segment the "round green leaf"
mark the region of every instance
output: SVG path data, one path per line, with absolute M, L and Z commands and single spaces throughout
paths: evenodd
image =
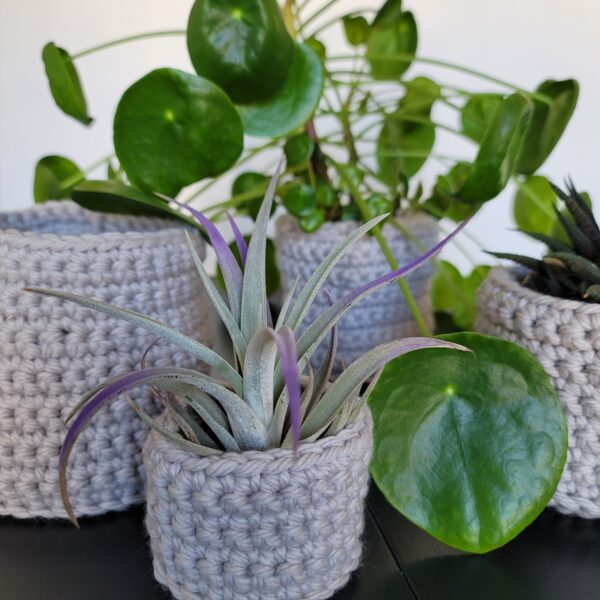
M 337 199 L 337 195 L 334 189 L 327 183 L 321 180 L 317 181 L 316 194 L 316 201 L 318 206 L 325 208 L 331 208 L 335 203 Z
M 185 186 L 204 178 L 221 174 L 235 163 L 243 148 L 243 127 L 237 110 L 223 91 L 208 80 L 170 68 L 161 68 L 150 73 L 133 84 L 123 95 L 118 105 L 114 121 L 114 144 L 119 161 L 133 184 L 144 190 L 174 196 Z
M 461 123 L 463 132 L 470 138 L 477 142 L 481 141 L 485 132 L 490 125 L 496 111 L 502 103 L 504 97 L 499 94 L 473 94 L 466 103 L 461 112 Z
M 357 47 L 366 43 L 370 33 L 369 25 L 365 17 L 361 15 L 357 16 L 347 15 L 342 18 L 343 27 L 346 39 L 351 46 Z
M 401 2 L 394 0 L 388 0 L 378 13 L 371 27 L 367 48 L 367 59 L 371 67 L 372 76 L 379 80 L 397 80 L 410 66 L 413 60 L 404 58 L 400 55 L 414 55 L 417 49 L 418 37 L 416 22 L 411 12 L 403 12 Z
M 63 49 L 50 42 L 43 48 L 42 57 L 52 96 L 57 105 L 63 112 L 79 121 L 85 125 L 89 125 L 93 120 L 88 114 L 88 107 L 78 73 L 69 54 Z
M 72 161 L 65 157 L 57 155 L 44 156 L 39 160 L 35 168 L 34 183 L 34 197 L 35 203 L 43 203 L 49 200 L 57 200 L 69 198 L 73 187 L 84 180 L 84 175 L 80 168 Z
M 243 172 L 234 180 L 231 192 L 233 197 L 254 192 L 258 194 L 258 198 L 246 201 L 237 207 L 237 212 L 242 214 L 246 213 L 255 221 L 263 201 L 263 197 L 267 190 L 271 178 L 260 173 L 254 172 Z M 272 203 L 271 214 L 276 210 L 278 204 Z
M 198 74 L 214 82 L 224 89 L 235 103 L 244 104 L 263 102 L 274 96 L 286 80 L 291 67 L 294 54 L 294 43 L 286 28 L 282 15 L 276 0 L 195 0 L 188 22 L 187 41 L 190 58 Z
M 268 103 L 238 107 L 243 120 L 245 132 L 250 135 L 260 137 L 279 137 L 287 134 L 301 127 L 309 120 L 317 106 L 321 97 L 324 81 L 323 65 L 320 59 L 314 51 L 305 44 L 301 44 L 297 47 L 291 69 L 287 79 L 280 91 Z
M 567 447 L 567 427 L 560 403 L 545 371 L 529 352 L 510 342 L 477 334 L 460 333 L 441 337 L 471 348 L 472 353 L 433 349 L 407 354 L 389 363 L 369 399 L 374 421 L 375 449 L 371 469 L 374 480 L 390 503 L 414 523 L 445 543 L 469 552 L 483 553 L 503 545 L 516 536 L 540 514 L 554 493 L 565 463 Z
M 535 98 L 533 114 L 526 132 L 516 167 L 517 172 L 524 174 L 533 174 L 546 160 L 560 139 L 569 122 L 577 104 L 579 93 L 579 86 L 576 80 L 555 81 L 549 80 L 542 83 L 536 91 L 547 96 L 551 102 L 547 104 Z
M 495 112 L 493 117 L 483 136 L 479 150 L 471 172 L 468 178 L 457 194 L 461 201 L 468 202 L 482 202 L 492 199 L 503 190 L 512 174 L 532 112 L 532 104 L 530 100 L 519 94 L 513 94 L 505 99 Z
M 554 210 L 556 202 L 556 195 L 546 178 L 542 176 L 530 176 L 519 182 L 513 205 L 513 214 L 515 222 L 521 230 L 544 234 L 551 235 L 557 220 Z
M 325 214 L 322 208 L 317 208 L 309 213 L 299 218 L 298 221 L 299 226 L 304 232 L 308 233 L 312 233 L 318 230 L 323 224 L 325 220 Z
M 316 206 L 316 199 L 315 190 L 310 186 L 306 184 L 302 184 L 298 183 L 293 185 L 287 190 L 283 199 L 283 204 L 290 214 L 299 217 L 307 216 L 315 210 Z
M 285 144 L 284 149 L 288 166 L 301 166 L 306 164 L 309 160 L 314 150 L 314 142 L 305 134 L 299 134 L 288 139 Z
M 372 218 L 384 214 L 388 214 L 393 213 L 394 209 L 394 203 L 392 199 L 385 195 L 380 193 L 375 193 L 368 197 L 366 201 L 372 213 Z

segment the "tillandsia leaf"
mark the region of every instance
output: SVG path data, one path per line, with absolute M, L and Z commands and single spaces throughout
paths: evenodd
M 192 216 L 199 222 L 206 232 L 216 255 L 225 283 L 231 311 L 237 322 L 240 318 L 242 284 L 243 278 L 240 266 L 229 246 L 215 225 L 199 211 L 189 205 L 173 200 L 175 204 L 189 211 Z
M 536 259 L 531 258 L 527 256 L 514 254 L 510 253 L 494 252 L 486 252 L 486 253 L 499 259 L 509 260 L 527 268 L 536 271 L 540 270 L 544 266 L 543 261 Z
M 382 287 L 405 276 L 421 266 L 438 253 L 470 222 L 466 219 L 452 233 L 421 256 L 398 269 L 383 275 L 351 292 L 326 310 L 322 312 L 304 332 L 298 342 L 298 354 L 301 359 L 309 360 L 316 349 L 332 326 L 355 304 L 365 297 Z
M 201 418 L 205 422 L 207 426 L 215 435 L 224 447 L 225 451 L 236 452 L 240 452 L 240 446 L 228 429 L 213 417 L 214 411 L 207 408 L 207 405 L 215 402 L 206 394 L 197 390 L 193 397 L 189 396 L 184 397 L 191 407 Z
M 581 231 L 596 248 L 597 254 L 600 246 L 600 230 L 591 211 L 584 201 L 574 188 L 572 182 L 568 181 L 567 186 L 569 193 L 565 194 L 556 186 L 551 184 L 553 189 L 564 202 L 570 214 Z
M 383 366 L 379 371 L 375 373 L 363 394 L 359 397 L 353 408 L 351 412 L 346 426 L 351 425 L 355 422 L 368 400 L 371 393 L 377 384 L 383 372 Z
M 281 309 L 275 326 L 276 331 L 280 329 L 284 324 L 287 318 L 290 307 L 297 287 L 301 276 L 297 276 L 295 280 L 290 289 L 286 295 Z
M 304 318 L 311 306 L 316 296 L 332 270 L 344 255 L 358 240 L 382 221 L 390 215 L 384 214 L 372 219 L 365 224 L 358 228 L 344 240 L 335 247 L 317 268 L 303 287 L 298 296 L 286 320 L 286 323 L 295 333 L 301 324 Z
M 248 345 L 245 356 L 243 373 L 244 389 L 243 397 L 263 423 L 267 425 L 271 422 L 273 415 L 273 384 L 274 370 L 277 354 L 277 347 L 276 334 L 271 328 L 264 328 L 257 331 L 252 337 Z
M 243 365 L 247 344 L 241 332 L 237 321 L 216 287 L 211 278 L 206 271 L 202 262 L 190 237 L 186 232 L 187 239 L 195 266 L 203 284 L 204 288 L 220 318 L 227 330 L 232 342 L 239 361 Z
M 595 258 L 598 254 L 598 250 L 595 244 L 587 238 L 583 231 L 573 222 L 565 216 L 555 207 L 555 213 L 558 220 L 566 233 L 576 252 L 588 258 Z
M 226 215 L 235 238 L 236 243 L 238 250 L 240 254 L 242 265 L 245 265 L 247 257 L 247 253 L 248 249 L 245 239 L 230 212 L 226 210 Z
M 228 384 L 230 384 L 236 393 L 241 394 L 243 387 L 241 377 L 229 363 L 214 351 L 199 342 L 172 329 L 165 324 L 136 312 L 121 308 L 100 301 L 92 300 L 72 293 L 36 288 L 25 288 L 26 291 L 57 298 L 75 303 L 82 306 L 138 326 L 183 349 L 204 363 L 218 371 Z
M 308 379 L 304 387 L 300 403 L 300 423 L 303 420 L 310 406 L 312 398 L 314 386 L 314 374 L 310 364 L 307 365 L 308 373 Z M 281 444 L 281 447 L 288 448 L 293 446 L 292 430 L 290 428 Z
M 563 262 L 573 274 L 585 282 L 596 284 L 600 284 L 600 269 L 597 265 L 583 257 L 572 253 L 562 252 L 556 252 L 548 255 L 548 258 L 557 259 Z
M 406 338 L 404 339 L 383 344 L 371 350 L 355 361 L 337 378 L 308 416 L 301 428 L 301 438 L 309 437 L 326 427 L 330 424 L 349 396 L 354 390 L 391 360 L 401 355 L 417 350 L 431 348 L 444 348 L 465 351 L 469 350 L 463 346 L 443 340 L 424 338 Z
M 284 426 L 289 404 L 287 390 L 284 389 L 280 395 L 274 410 L 274 414 L 268 429 L 268 447 L 271 448 L 278 447 L 281 445 Z
M 155 419 L 149 415 L 130 397 L 126 395 L 126 400 L 130 406 L 142 420 L 175 445 L 184 450 L 200 456 L 208 456 L 221 454 L 221 450 L 203 445 L 198 443 L 192 442 L 169 430 L 163 426 Z
M 297 451 L 298 444 L 300 439 L 300 419 L 301 389 L 298 368 L 298 359 L 295 341 L 293 332 L 289 327 L 285 326 L 275 334 L 280 356 L 282 371 L 288 398 L 292 439 L 294 451 Z
M 336 435 L 345 428 L 353 408 L 360 398 L 360 393 L 364 383 L 360 383 L 355 389 L 351 391 L 346 400 L 328 428 L 327 431 L 327 435 Z
M 218 423 L 221 427 L 229 428 L 229 425 L 226 414 L 212 398 L 207 399 L 207 395 L 199 390 L 196 386 L 178 381 L 167 382 L 163 382 L 163 388 L 167 389 L 183 399 L 189 404 L 190 399 L 203 404 L 205 410 L 208 411 L 212 419 Z
M 122 373 L 108 379 L 95 387 L 83 395 L 79 402 L 73 407 L 67 416 L 64 423 L 66 426 L 70 423 L 75 416 L 87 402 L 99 392 L 106 387 L 114 382 L 119 381 L 123 377 L 123 373 Z
M 545 244 L 551 251 L 556 252 L 572 252 L 572 248 L 568 245 L 563 242 L 552 237 L 547 235 L 530 231 L 520 230 L 517 231 L 535 240 Z
M 330 380 L 334 365 L 337 351 L 338 331 L 338 324 L 336 323 L 331 329 L 330 336 L 330 340 L 326 357 L 316 372 L 313 398 L 311 404 L 316 403 L 325 391 Z M 333 305 L 333 298 L 325 287 L 324 291 L 328 298 L 329 306 Z
M 272 205 L 284 160 L 280 160 L 256 219 L 254 230 L 249 243 L 246 265 L 244 272 L 241 305 L 240 328 L 245 338 L 248 342 L 256 331 L 267 326 L 268 303 L 266 293 L 266 270 L 265 265 L 267 230 Z

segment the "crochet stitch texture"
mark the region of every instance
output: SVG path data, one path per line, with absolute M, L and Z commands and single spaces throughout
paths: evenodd
M 68 291 L 142 312 L 210 345 L 211 339 L 210 318 L 206 318 L 207 302 L 192 262 L 182 226 L 175 221 L 152 218 L 109 215 L 87 211 L 70 202 L 60 201 L 23 211 L 0 213 L 0 514 L 18 517 L 65 517 L 58 484 L 58 453 L 66 431 L 65 418 L 85 393 L 111 376 L 139 367 L 140 359 L 155 338 L 144 330 L 64 301 L 23 292 L 24 287 L 31 286 Z M 121 398 L 100 411 L 80 437 L 74 449 L 68 471 L 69 492 L 77 516 L 92 515 L 125 508 L 143 500 L 144 483 L 141 450 L 148 429 Z M 192 358 L 176 348 L 161 342 L 150 350 L 148 364 L 154 366 L 197 366 Z M 151 414 L 158 411 L 148 389 L 131 394 Z
M 353 307 L 339 322 L 336 369 L 341 371 L 341 360 L 347 365 L 375 346 L 396 339 L 419 335 L 417 326 L 398 286 L 393 284 L 380 289 Z M 307 234 L 299 229 L 296 219 L 284 214 L 277 220 L 275 241 L 277 258 L 284 293 L 288 292 L 299 275 L 298 292 L 333 248 L 357 228 L 356 222 L 327 222 L 315 233 Z M 334 300 L 339 300 L 351 291 L 383 274 L 389 273 L 391 269 L 376 239 L 367 234 L 344 256 L 332 271 L 325 284 Z M 437 221 L 418 213 L 400 217 L 400 222 L 419 240 L 420 249 L 389 223 L 384 226 L 383 232 L 399 264 L 403 265 L 416 258 L 438 241 Z M 434 266 L 429 262 L 410 274 L 406 279 L 429 328 L 434 328 L 430 291 Z M 304 321 L 305 327 L 329 306 L 325 293 L 317 296 Z M 322 360 L 328 344 L 323 344 L 314 355 L 315 365 Z
M 563 404 L 567 418 L 569 434 L 567 463 L 556 493 L 550 504 L 563 513 L 589 518 L 600 518 L 600 383 L 600 305 L 552 297 L 525 287 L 518 282 L 516 270 L 494 268 L 480 289 L 478 299 L 479 315 L 476 327 L 478 331 L 513 341 L 531 351 L 538 359 L 550 376 Z
M 369 411 L 365 409 L 355 424 L 336 435 L 300 445 L 297 458 L 289 448 L 198 457 L 176 447 L 152 430 L 144 447 L 144 462 L 148 478 L 146 523 L 150 536 L 156 579 L 167 587 L 178 600 L 316 600 L 328 598 L 346 583 L 360 562 L 362 533 L 364 526 L 364 504 L 369 478 L 368 467 L 372 451 L 372 423 Z M 173 424 L 162 416 L 163 422 L 173 429 Z

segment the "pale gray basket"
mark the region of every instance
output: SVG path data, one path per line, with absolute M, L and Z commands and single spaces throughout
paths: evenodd
M 542 294 L 520 284 L 521 271 L 502 268 L 494 268 L 480 289 L 478 298 L 479 314 L 476 327 L 478 331 L 510 340 L 526 348 L 536 356 L 552 379 L 564 407 L 567 418 L 569 437 L 567 463 L 556 493 L 550 504 L 562 513 L 600 519 L 600 305 L 558 298 Z
M 347 365 L 375 346 L 399 338 L 418 335 L 419 330 L 397 284 L 391 284 L 375 292 L 355 306 L 339 322 L 338 350 L 336 368 L 340 369 L 342 359 Z M 298 276 L 300 277 L 298 292 L 333 248 L 359 227 L 357 222 L 327 222 L 316 233 L 308 234 L 299 229 L 296 218 L 284 214 L 277 220 L 275 241 L 277 261 L 280 270 L 283 292 L 287 293 Z M 325 284 L 334 300 L 339 300 L 351 291 L 392 270 L 375 238 L 367 234 L 344 256 L 330 274 Z M 403 266 L 437 243 L 439 234 L 437 222 L 424 214 L 415 213 L 399 217 L 400 222 L 419 242 L 419 247 L 390 224 L 385 225 L 383 232 L 399 264 Z M 433 315 L 430 292 L 434 266 L 430 261 L 409 275 L 406 279 L 429 328 L 433 328 Z M 303 322 L 305 327 L 329 306 L 324 293 L 319 293 Z M 315 354 L 315 362 L 319 362 L 326 351 L 326 345 L 322 345 Z
M 362 549 L 361 537 L 364 529 L 364 505 L 369 479 L 368 467 L 372 452 L 372 419 L 366 408 L 355 424 L 334 436 L 300 445 L 297 457 L 288 449 L 227 453 L 203 458 L 181 450 L 153 430 L 144 447 L 144 462 L 148 478 L 146 523 L 150 536 L 155 576 L 178 600 L 316 600 L 328 598 L 344 586 L 359 563 Z M 173 424 L 163 416 L 163 422 L 173 430 Z
M 18 517 L 65 517 L 58 485 L 58 453 L 67 429 L 63 421 L 85 392 L 110 377 L 139 367 L 143 352 L 157 339 L 143 330 L 84 308 L 53 298 L 23 292 L 23 287 L 32 286 L 73 292 L 147 314 L 210 345 L 213 341 L 210 320 L 205 318 L 208 303 L 192 263 L 183 228 L 176 221 L 92 213 L 68 202 L 54 202 L 28 210 L 0 214 L 0 514 Z M 141 450 L 148 429 L 121 398 L 100 411 L 79 439 L 71 456 L 68 478 L 70 497 L 78 517 L 123 509 L 144 499 L 144 483 Z M 195 366 L 195 360 L 180 350 L 162 342 L 153 347 L 148 357 L 149 366 Z M 148 389 L 132 393 L 145 409 L 154 414 L 158 409 Z M 202 241 L 197 236 L 198 248 L 203 253 Z

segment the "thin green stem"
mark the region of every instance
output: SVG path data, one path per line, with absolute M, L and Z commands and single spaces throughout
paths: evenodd
M 166 30 L 162 31 L 148 32 L 116 39 L 87 49 L 79 52 L 72 55 L 72 59 L 78 59 L 90 55 L 99 51 L 120 45 L 141 40 L 162 37 L 181 35 L 186 35 L 186 30 Z
M 313 37 L 318 35 L 324 31 L 337 24 L 341 22 L 341 18 L 337 17 L 329 20 L 324 23 L 311 32 L 307 37 Z M 378 10 L 369 8 L 355 10 L 347 14 L 347 16 L 354 16 L 361 15 L 365 13 L 374 13 Z
M 76 174 L 71 176 L 67 178 L 61 183 L 60 188 L 61 190 L 65 190 L 79 183 L 84 180 L 86 175 L 93 171 L 100 166 L 108 162 L 115 155 L 112 153 L 100 159 L 99 159 L 90 165 L 80 174 Z

